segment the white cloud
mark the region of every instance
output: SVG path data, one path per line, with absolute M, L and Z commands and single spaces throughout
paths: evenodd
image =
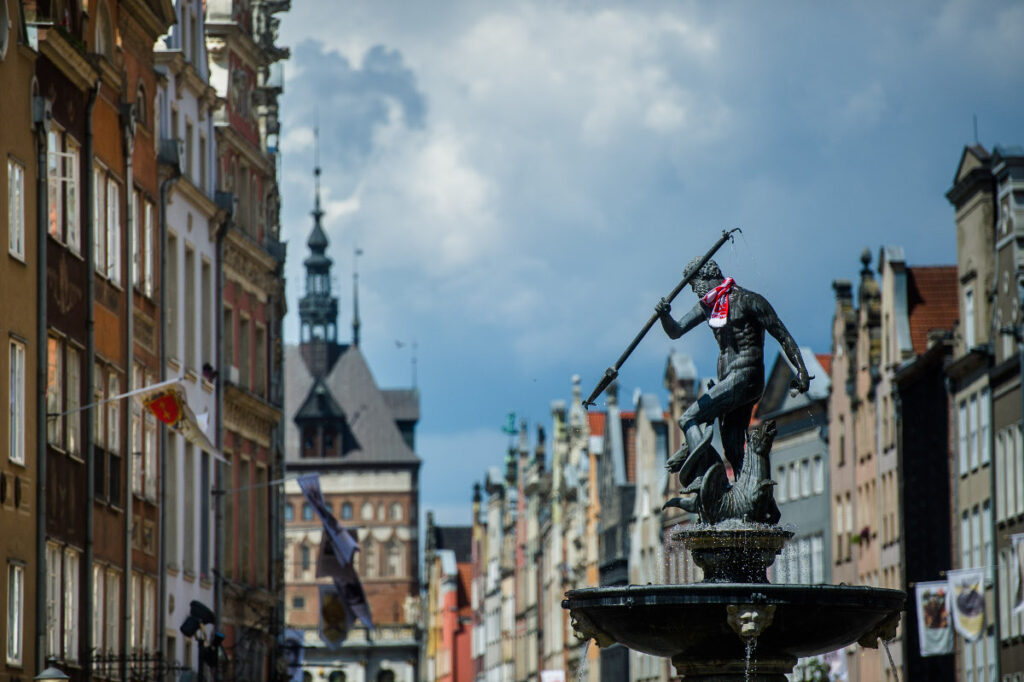
M 312 127 L 308 126 L 298 126 L 287 128 L 282 136 L 280 146 L 283 149 L 287 149 L 290 153 L 294 153 L 312 149 L 314 142 L 314 132 Z

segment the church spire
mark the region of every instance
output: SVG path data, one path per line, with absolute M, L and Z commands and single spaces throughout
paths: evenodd
M 363 251 L 357 247 L 353 253 L 353 308 L 352 331 L 352 345 L 358 347 L 360 338 L 360 329 L 361 323 L 359 315 L 358 283 L 359 279 L 358 268 L 358 257 L 362 255 Z
M 337 342 L 338 299 L 332 295 L 331 278 L 332 260 L 326 254 L 328 239 L 322 227 L 324 212 L 321 207 L 320 190 L 319 136 L 318 127 L 314 127 L 315 142 L 314 177 L 315 192 L 314 207 L 311 213 L 313 220 L 313 227 L 307 242 L 310 252 L 304 263 L 306 270 L 306 292 L 299 302 L 299 310 L 301 330 L 300 339 L 302 344 L 312 346 L 324 346 L 324 363 L 315 363 L 326 368 L 333 363 L 326 357 L 334 353 L 326 351 L 326 346 L 335 347 Z

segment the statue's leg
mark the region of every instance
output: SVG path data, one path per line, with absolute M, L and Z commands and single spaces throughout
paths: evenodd
M 721 416 L 721 433 L 724 456 L 733 468 L 734 480 L 739 476 L 743 462 L 745 437 L 755 403 L 745 403 Z
M 679 472 L 679 479 L 684 488 L 716 462 L 718 458 L 710 444 L 713 433 L 712 425 L 715 419 L 736 405 L 741 386 L 732 378 L 728 377 L 718 383 L 687 408 L 678 421 L 687 443 L 667 461 L 666 465 L 670 472 Z

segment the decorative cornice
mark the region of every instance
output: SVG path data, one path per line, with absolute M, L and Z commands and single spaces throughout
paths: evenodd
M 161 49 L 154 52 L 154 61 L 157 66 L 164 66 L 169 72 L 175 76 L 176 97 L 181 98 L 181 89 L 186 88 L 199 100 L 200 104 L 212 112 L 217 100 L 216 90 L 200 76 L 193 63 L 186 60 L 183 52 L 179 49 Z
M 122 75 L 112 63 L 107 58 L 100 55 L 94 55 L 95 62 L 100 76 L 103 82 L 115 92 L 120 93 L 122 84 Z
M 282 282 L 275 274 L 277 263 L 272 257 L 252 240 L 241 233 L 239 229 L 235 228 L 227 231 L 224 243 L 224 261 L 225 269 L 232 271 L 261 291 L 266 295 L 275 294 L 281 289 Z
M 273 177 L 275 169 L 273 163 L 263 154 L 261 150 L 255 147 L 237 131 L 225 122 L 216 124 L 216 132 L 223 138 L 217 142 L 219 148 L 229 147 L 245 158 L 250 165 L 255 166 L 266 176 Z
M 40 53 L 48 59 L 80 89 L 85 90 L 93 87 L 98 77 L 97 71 L 84 54 L 75 47 L 57 30 L 53 27 L 39 27 L 39 34 Z
M 234 431 L 264 447 L 270 448 L 273 430 L 279 425 L 282 411 L 245 390 L 231 384 L 225 384 L 225 415 L 224 426 L 226 430 Z
M 172 0 L 153 0 L 149 2 L 142 0 L 119 0 L 119 13 L 127 12 L 135 19 L 146 32 L 151 43 L 155 42 L 157 38 L 164 34 L 175 21 L 174 4 Z
M 205 217 L 212 221 L 217 215 L 220 210 L 214 201 L 192 182 L 187 176 L 183 175 L 171 186 L 171 192 L 179 194 L 187 201 L 196 206 Z

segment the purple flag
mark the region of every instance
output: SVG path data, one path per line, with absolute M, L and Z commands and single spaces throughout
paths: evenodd
M 371 613 L 364 591 L 354 566 L 351 562 L 346 564 L 341 562 L 334 551 L 331 543 L 325 534 L 322 538 L 317 561 L 316 577 L 331 577 L 342 602 L 346 608 L 349 626 L 357 619 L 362 622 L 369 628 L 373 628 Z
M 343 564 L 351 564 L 354 552 L 359 549 L 358 544 L 349 531 L 340 525 L 331 512 L 324 499 L 320 486 L 319 475 L 315 473 L 300 476 L 297 481 L 306 499 L 323 522 L 325 535 L 329 537 L 334 548 L 335 556 L 339 558 Z

